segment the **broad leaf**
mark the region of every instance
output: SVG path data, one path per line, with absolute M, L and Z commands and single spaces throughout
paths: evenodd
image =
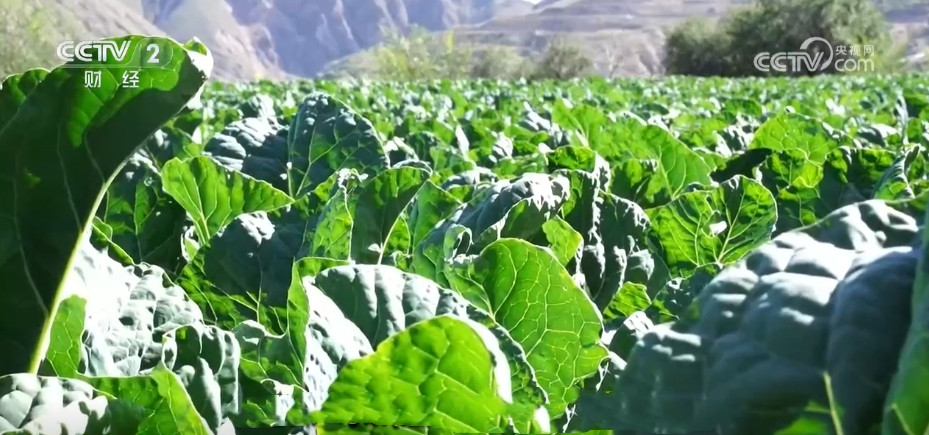
M 309 414 L 319 409 L 326 397 L 326 393 L 340 368 L 350 361 L 373 352 L 371 345 L 357 326 L 347 319 L 333 302 L 312 283 L 311 274 L 317 271 L 317 262 L 305 260 L 294 264 L 291 284 L 287 294 L 286 317 L 286 328 L 283 334 L 273 334 L 257 322 L 247 321 L 236 327 L 235 333 L 242 347 L 242 375 L 252 382 L 245 382 L 246 394 L 241 415 L 237 416 L 239 423 L 254 427 L 274 425 L 304 425 L 309 423 Z
M 219 231 L 240 215 L 260 211 L 271 211 L 287 205 L 294 201 L 284 193 L 274 188 L 268 183 L 225 168 L 208 157 L 197 157 L 184 161 L 175 158 L 166 163 L 162 171 L 164 190 L 185 209 L 193 221 L 200 243 L 206 243 Z
M 0 85 L 0 131 L 14 117 L 20 106 L 44 78 L 48 75 L 49 71 L 42 69 L 33 69 L 20 74 L 16 74 L 6 77 Z
M 741 176 L 737 176 L 711 190 L 688 192 L 666 205 L 650 211 L 652 230 L 650 236 L 673 275 L 679 277 L 689 276 L 695 269 L 707 265 L 726 266 L 740 259 L 751 250 L 765 242 L 771 237 L 777 217 L 775 202 L 771 193 L 759 183 Z
M 665 129 L 656 125 L 646 124 L 633 116 L 626 116 L 612 123 L 610 139 L 591 146 L 599 153 L 617 163 L 613 175 L 612 193 L 618 196 L 638 203 L 647 208 L 664 204 L 682 194 L 686 187 L 694 183 L 706 184 L 710 182 L 711 167 L 696 153 Z
M 386 244 L 401 214 L 428 178 L 428 172 L 414 168 L 399 168 L 385 171 L 360 186 L 354 209 L 351 243 L 351 256 L 357 263 L 372 264 L 380 264 L 387 252 Z
M 389 163 L 381 140 L 371 123 L 339 101 L 329 96 L 319 93 L 314 93 L 307 97 L 301 105 L 289 128 L 287 143 L 289 173 L 287 179 L 289 185 L 288 192 L 291 196 L 297 198 L 310 191 L 341 169 L 354 169 L 363 174 L 373 175 L 387 168 Z
M 99 88 L 84 87 L 84 68 L 58 68 L 48 74 L 22 103 L 16 114 L 0 131 L 0 211 L 0 288 L 8 289 L 0 299 L 0 345 L 11 353 L 0 364 L 0 374 L 37 370 L 46 339 L 59 299 L 57 294 L 79 240 L 90 227 L 94 212 L 107 185 L 124 162 L 147 137 L 185 105 L 200 89 L 211 69 L 212 61 L 202 44 L 193 43 L 183 47 L 168 39 L 132 36 L 124 38 L 140 52 L 142 40 L 156 42 L 169 61 L 160 68 L 147 70 L 145 79 L 138 88 L 120 87 L 117 78 L 125 68 L 109 69 Z
M 432 426 L 460 433 L 482 433 L 502 431 L 507 426 L 508 405 L 512 400 L 509 368 L 494 336 L 480 324 L 447 316 L 441 316 L 417 324 L 383 342 L 374 354 L 349 363 L 339 374 L 329 390 L 329 395 L 315 419 L 318 423 L 369 423 L 384 425 Z
M 105 198 L 97 212 L 97 217 L 111 229 L 108 239 L 131 257 L 134 263 L 147 263 L 157 265 L 171 271 L 176 271 L 181 260 L 181 245 L 178 241 L 183 233 L 183 226 L 186 216 L 183 208 L 162 190 L 162 179 L 153 162 L 139 152 L 130 159 L 110 185 Z
M 520 240 L 503 239 L 489 245 L 474 261 L 471 279 L 484 292 L 479 295 L 483 300 L 475 301 L 479 306 L 486 305 L 493 318 L 522 346 L 542 388 L 547 392 L 549 400 L 547 408 L 553 417 L 563 413 L 566 405 L 576 400 L 580 381 L 594 374 L 607 351 L 599 344 L 602 331 L 601 317 L 582 289 L 577 286 L 555 257 L 545 250 Z

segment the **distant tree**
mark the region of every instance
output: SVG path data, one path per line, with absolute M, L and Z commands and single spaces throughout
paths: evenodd
M 728 75 L 731 61 L 728 52 L 730 48 L 730 43 L 725 33 L 717 31 L 712 23 L 706 19 L 701 18 L 687 20 L 672 31 L 667 38 L 664 65 L 667 74 L 682 74 L 700 76 L 717 76 Z
M 753 63 L 755 56 L 763 52 L 773 53 L 797 50 L 810 37 L 822 37 L 834 47 L 871 45 L 876 56 L 891 50 L 889 31 L 886 19 L 870 0 L 758 0 L 753 5 L 732 12 L 715 24 L 704 22 L 687 22 L 672 31 L 666 46 L 665 67 L 669 73 L 678 74 L 738 76 L 778 74 L 778 71 L 765 72 L 757 70 Z M 835 59 L 825 71 L 810 71 L 802 69 L 785 73 L 799 75 L 838 72 L 837 61 L 860 57 L 864 54 L 843 53 L 835 52 Z M 825 45 L 811 47 L 812 54 L 825 49 Z
M 593 60 L 581 47 L 571 42 L 566 38 L 560 35 L 550 40 L 542 55 L 534 61 L 534 65 L 528 78 L 539 79 L 567 79 L 591 75 L 593 68 Z
M 520 78 L 525 72 L 529 63 L 527 59 L 523 57 L 515 47 L 503 46 L 490 46 L 476 49 L 473 56 L 469 70 L 469 77 L 474 78 L 507 79 L 513 79 Z
M 54 35 L 58 34 L 52 16 L 38 0 L 0 0 L 0 80 L 11 74 L 23 72 L 29 69 L 39 67 L 50 67 L 57 63 L 55 56 L 55 47 L 57 42 Z
M 595 67 L 602 72 L 605 77 L 612 78 L 619 72 L 623 58 L 623 46 L 616 40 L 599 43 L 598 50 L 600 52 L 599 61 L 594 63 Z
M 457 43 L 454 32 L 447 32 L 437 37 L 423 28 L 415 26 L 406 34 L 394 29 L 385 32 L 384 42 L 374 52 L 374 73 L 377 77 L 388 80 L 408 81 L 415 80 L 428 80 L 440 78 L 462 78 L 468 75 L 472 57 L 472 49 L 469 45 Z

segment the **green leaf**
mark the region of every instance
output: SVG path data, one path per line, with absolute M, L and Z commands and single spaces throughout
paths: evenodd
M 168 332 L 185 325 L 203 325 L 201 311 L 186 295 L 183 290 L 169 281 L 165 271 L 155 266 L 143 265 L 126 267 L 85 243 L 76 255 L 61 294 L 68 296 L 69 306 L 63 306 L 64 312 L 59 312 L 54 319 L 48 357 L 55 370 L 75 371 L 88 376 L 132 376 L 152 369 L 162 363 L 164 337 Z M 74 352 L 73 347 L 80 349 L 79 367 L 59 365 L 59 354 Z M 84 301 L 84 310 L 74 310 L 74 296 Z
M 811 419 L 826 424 L 827 433 L 874 433 L 882 422 L 881 409 L 894 373 L 900 374 L 898 356 L 911 321 L 904 314 L 910 307 L 917 260 L 925 254 L 911 246 L 919 231 L 916 220 L 881 201 L 872 200 L 843 207 L 814 225 L 788 232 L 752 251 L 743 260 L 722 270 L 704 286 L 683 317 L 673 324 L 654 325 L 636 342 L 613 399 L 614 420 L 626 428 L 650 432 L 687 433 L 726 428 L 725 433 L 776 433 L 803 419 L 792 429 L 809 428 Z M 892 415 L 884 415 L 885 424 Z
M 541 227 L 547 241 L 547 245 L 551 250 L 562 266 L 567 266 L 568 263 L 576 257 L 583 242 L 583 237 L 576 231 L 565 221 L 558 217 L 555 217 L 545 222 Z
M 373 175 L 387 169 L 389 164 L 384 147 L 378 134 L 370 122 L 333 97 L 319 93 L 313 93 L 307 97 L 300 106 L 290 126 L 287 141 L 289 172 L 287 179 L 289 185 L 288 192 L 295 198 L 301 197 L 341 169 L 354 169 L 363 174 Z
M 923 233 L 922 251 L 919 257 L 915 279 L 912 289 L 910 324 L 896 367 L 896 371 L 884 404 L 882 433 L 889 435 L 903 434 L 910 435 L 925 434 L 929 429 L 929 392 L 923 386 L 929 384 L 929 252 L 926 248 L 929 244 L 929 233 Z
M 502 237 L 530 238 L 538 233 L 542 224 L 554 216 L 570 197 L 569 184 L 563 176 L 542 174 L 527 174 L 515 179 L 497 182 L 465 205 L 460 207 L 440 224 L 433 228 L 425 239 L 414 249 L 413 266 L 414 272 L 434 280 L 441 285 L 447 284 L 444 274 L 445 265 L 455 254 L 476 253 L 490 243 Z M 455 250 L 451 249 L 451 241 L 457 237 Z
M 238 413 L 240 401 L 239 378 L 240 356 L 240 347 L 234 334 L 216 327 L 199 324 L 180 326 L 164 334 L 161 351 L 161 362 L 165 368 L 176 374 L 200 417 L 204 419 L 208 427 L 215 433 L 226 417 Z M 157 367 L 152 375 L 158 371 Z
M 236 171 L 269 183 L 277 189 L 292 194 L 289 190 L 287 165 L 288 157 L 286 130 L 272 118 L 254 118 L 246 117 L 230 124 L 207 142 L 203 150 L 203 154 L 210 157 L 228 169 Z
M 643 284 L 627 282 L 623 284 L 619 290 L 603 311 L 604 320 L 608 322 L 614 320 L 622 320 L 627 318 L 636 312 L 646 310 L 651 304 L 651 300 Z
M 748 150 L 769 150 L 773 153 L 768 157 L 762 166 L 762 179 L 765 186 L 774 194 L 777 201 L 779 213 L 777 227 L 779 233 L 784 231 L 813 223 L 825 215 L 816 211 L 821 195 L 819 184 L 823 177 L 823 166 L 831 152 L 844 145 L 854 146 L 846 135 L 835 132 L 829 126 L 814 118 L 796 113 L 784 113 L 767 120 L 755 133 L 752 141 L 749 145 Z
M 185 210 L 166 193 L 162 189 L 162 180 L 158 170 L 149 159 L 138 153 L 130 159 L 110 185 L 105 198 L 97 212 L 97 217 L 111 228 L 108 239 L 131 257 L 134 263 L 147 263 L 157 265 L 171 271 L 177 270 L 181 260 L 181 238 L 186 217 Z
M 877 182 L 874 195 L 875 199 L 893 200 L 910 199 L 918 195 L 918 189 L 925 186 L 924 182 L 921 187 L 917 181 L 925 177 L 926 159 L 917 146 L 898 153 L 893 162 L 885 171 Z
M 489 245 L 474 262 L 470 278 L 483 289 L 485 301 L 472 301 L 480 306 L 486 303 L 492 316 L 523 348 L 541 386 L 548 393 L 549 402 L 546 406 L 553 417 L 564 413 L 566 405 L 577 399 L 580 381 L 596 373 L 601 360 L 606 356 L 606 350 L 600 343 L 602 328 L 599 312 L 554 256 L 545 250 L 524 241 L 512 239 L 502 239 Z
M 416 195 L 410 214 L 410 224 L 412 235 L 412 245 L 417 246 L 439 222 L 451 215 L 461 202 L 453 196 L 430 181 L 426 181 Z
M 386 244 L 400 216 L 429 177 L 429 172 L 420 169 L 406 167 L 391 169 L 379 174 L 361 186 L 355 203 L 351 239 L 351 256 L 354 261 L 365 264 L 380 264 L 387 253 Z
M 598 212 L 600 218 L 592 229 L 592 240 L 585 250 L 581 269 L 584 273 L 589 291 L 594 301 L 602 310 L 625 282 L 643 283 L 649 291 L 656 291 L 663 283 L 663 276 L 648 246 L 648 235 L 653 227 L 645 211 L 636 204 L 607 193 L 598 204 L 600 208 Z
M 206 243 L 219 231 L 240 215 L 258 211 L 270 211 L 289 205 L 293 200 L 284 193 L 274 188 L 270 184 L 224 168 L 208 157 L 201 156 L 184 161 L 175 158 L 167 162 L 162 170 L 164 190 L 185 209 L 193 221 L 200 243 Z
M 209 435 L 213 433 L 199 414 L 176 374 L 164 368 L 157 368 L 148 375 L 144 376 L 98 378 L 84 379 L 97 390 L 118 398 L 127 400 L 145 411 L 145 416 L 135 433 L 141 435 L 157 435 L 169 433 L 179 433 L 195 435 Z
M 326 269 L 316 276 L 313 283 L 337 305 L 350 321 L 358 327 L 375 347 L 384 340 L 419 321 L 435 317 L 442 304 L 451 302 L 443 299 L 443 290 L 436 283 L 417 275 L 409 274 L 390 266 L 360 265 L 347 265 Z
M 677 277 L 687 277 L 700 267 L 708 265 L 726 266 L 740 259 L 751 250 L 765 242 L 771 237 L 777 217 L 776 205 L 772 194 L 758 182 L 741 176 L 737 176 L 711 190 L 688 192 L 666 205 L 649 211 L 652 224 L 650 237 L 673 275 Z
M 49 72 L 43 69 L 33 69 L 20 74 L 16 74 L 6 77 L 0 85 L 0 130 L 2 130 L 6 125 L 15 115 L 19 108 L 26 99 L 38 85 L 47 76 Z
M 349 188 L 340 185 L 325 205 L 319 215 L 317 228 L 312 241 L 310 252 L 313 256 L 343 260 L 351 259 L 352 247 L 352 234 L 354 226 L 354 220 L 351 208 Z
M 260 324 L 252 321 L 242 322 L 234 331 L 242 349 L 241 374 L 253 382 L 247 383 L 242 414 L 237 417 L 239 423 L 254 427 L 273 425 L 304 425 L 309 423 L 309 414 L 319 409 L 331 384 L 340 368 L 350 361 L 371 353 L 372 346 L 355 324 L 348 320 L 331 300 L 312 283 L 312 274 L 316 274 L 318 262 L 302 260 L 293 265 L 291 284 L 287 294 L 286 327 L 283 334 L 273 334 Z M 278 407 L 283 395 L 294 401 L 291 406 Z
M 82 351 L 81 340 L 85 325 L 86 309 L 87 301 L 80 296 L 72 295 L 62 301 L 57 312 L 51 331 L 49 344 L 40 374 L 50 376 L 73 378 L 78 375 L 81 364 Z
M 117 433 L 135 433 L 142 434 L 140 424 L 145 417 L 145 410 L 112 396 L 96 390 L 88 383 L 78 380 L 61 378 L 36 376 L 27 374 L 17 374 L 0 377 L 0 403 L 4 403 L 0 410 L 0 433 L 23 435 L 42 435 L 50 433 L 78 433 L 86 435 L 101 435 Z
M 683 193 L 686 187 L 694 183 L 707 184 L 711 182 L 710 174 L 713 170 L 699 155 L 665 129 L 656 125 L 646 124 L 634 117 L 626 116 L 611 125 L 611 138 L 591 146 L 599 153 L 612 162 L 621 162 L 614 167 L 612 193 L 618 196 L 635 202 L 646 208 L 662 205 L 674 199 Z M 623 150 L 611 160 L 616 153 L 615 149 Z M 624 144 L 620 148 L 614 144 Z
M 822 202 L 819 185 L 823 178 L 823 169 L 821 165 L 812 163 L 803 150 L 796 149 L 771 153 L 761 167 L 762 179 L 764 186 L 774 193 L 778 207 L 778 218 L 777 229 L 779 233 L 814 223 L 820 218 L 817 213 L 817 206 Z
M 313 417 L 317 423 L 369 423 L 381 425 L 398 425 L 439 427 L 457 433 L 482 433 L 502 431 L 507 426 L 508 405 L 512 398 L 509 367 L 495 337 L 480 324 L 447 316 L 440 316 L 417 324 L 384 341 L 374 354 L 349 363 L 339 373 L 320 412 Z
M 10 356 L 0 361 L 0 375 L 15 372 L 35 372 L 38 368 L 45 343 L 59 301 L 58 292 L 79 240 L 90 228 L 94 212 L 108 183 L 124 162 L 146 138 L 181 109 L 199 91 L 211 69 L 211 58 L 200 43 L 192 43 L 183 47 L 169 39 L 132 36 L 122 39 L 131 42 L 130 50 L 142 51 L 142 41 L 157 43 L 168 62 L 160 68 L 147 70 L 138 88 L 120 87 L 118 77 L 126 68 L 105 69 L 100 88 L 84 87 L 84 67 L 58 68 L 49 73 L 32 91 L 0 133 L 0 255 L 0 288 L 6 289 L 0 299 L 0 347 L 9 350 Z
M 216 235 L 207 246 L 201 247 L 191 261 L 180 273 L 177 282 L 202 309 L 205 317 L 208 321 L 230 330 L 245 320 L 255 320 L 276 334 L 282 333 L 283 329 L 288 290 L 292 277 L 292 269 L 295 259 L 304 255 L 306 245 L 304 230 L 305 218 L 299 203 L 288 209 L 281 209 L 269 215 L 262 212 L 240 215 Z
M 393 267 L 381 265 L 354 265 L 329 268 L 312 280 L 339 308 L 352 323 L 360 328 L 375 348 L 385 340 L 419 322 L 447 314 L 477 322 L 488 328 L 500 342 L 500 348 L 506 356 L 511 370 L 513 395 L 512 411 L 514 422 L 520 430 L 532 429 L 537 430 L 548 426 L 547 418 L 542 417 L 538 408 L 545 401 L 544 393 L 537 383 L 524 353 L 504 329 L 497 325 L 489 314 L 476 308 L 458 293 L 440 287 L 433 282 L 420 276 L 406 273 Z M 546 422 L 543 427 L 540 419 Z
M 769 119 L 757 129 L 748 149 L 766 149 L 776 152 L 799 152 L 808 163 L 821 167 L 827 156 L 831 151 L 842 145 L 848 145 L 848 138 L 843 135 L 838 135 L 830 132 L 827 126 L 820 121 L 797 113 L 784 113 Z
M 580 147 L 593 147 L 607 139 L 603 133 L 603 128 L 609 121 L 601 109 L 587 104 L 572 105 L 564 99 L 559 99 L 555 103 L 551 113 L 552 121 L 562 127 L 572 131 L 571 141 Z

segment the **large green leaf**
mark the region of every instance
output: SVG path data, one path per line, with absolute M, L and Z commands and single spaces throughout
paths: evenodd
M 196 253 L 189 263 L 181 271 L 177 280 L 194 301 L 203 308 L 204 316 L 209 322 L 230 329 L 245 320 L 256 320 L 274 334 L 281 334 L 284 330 L 287 295 L 292 277 L 294 260 L 311 256 L 312 242 L 321 210 L 325 209 L 332 188 L 343 181 L 334 176 L 311 193 L 289 206 L 270 212 L 258 212 L 238 216 Z M 339 193 L 343 187 L 337 187 Z
M 326 269 L 314 278 L 313 283 L 337 305 L 349 320 L 364 332 L 371 344 L 375 347 L 384 340 L 417 322 L 435 316 L 441 300 L 442 289 L 435 283 L 421 276 L 408 274 L 389 266 L 359 265 L 348 265 Z
M 348 260 L 352 254 L 354 220 L 352 209 L 351 186 L 337 186 L 335 191 L 320 212 L 318 219 L 318 225 L 312 239 L 310 250 L 311 254 L 318 257 L 330 258 L 342 260 Z
M 157 265 L 171 271 L 176 271 L 181 259 L 181 245 L 179 241 L 183 232 L 183 225 L 186 217 L 184 209 L 163 190 L 161 177 L 154 163 L 141 153 L 137 153 L 130 159 L 110 185 L 104 200 L 97 212 L 97 217 L 110 228 L 108 239 L 131 257 L 134 263 L 147 263 Z
M 601 361 L 606 355 L 606 350 L 600 343 L 602 324 L 598 310 L 551 253 L 527 242 L 514 239 L 501 239 L 486 247 L 473 263 L 470 279 L 481 288 L 482 293 L 464 296 L 482 298 L 474 302 L 479 306 L 486 306 L 496 322 L 501 325 L 526 352 L 528 362 L 534 369 L 540 385 L 548 393 L 549 402 L 547 408 L 553 417 L 564 413 L 566 405 L 577 399 L 580 381 L 596 373 Z
M 596 219 L 588 232 L 589 240 L 585 244 L 580 265 L 589 294 L 598 307 L 603 310 L 619 289 L 626 283 L 637 283 L 646 285 L 655 293 L 662 275 L 658 273 L 653 254 L 648 250 L 647 236 L 652 228 L 647 214 L 637 204 L 607 193 L 602 193 L 602 198 L 597 198 L 585 207 L 593 206 Z
M 271 211 L 287 205 L 294 201 L 284 193 L 276 189 L 268 183 L 225 168 L 208 157 L 201 156 L 184 161 L 175 158 L 167 162 L 162 170 L 164 190 L 187 211 L 194 223 L 200 242 L 205 244 L 220 230 L 230 223 L 239 215 L 260 211 Z
M 885 174 L 895 164 L 895 153 L 889 150 L 881 149 L 857 149 L 845 147 L 841 147 L 829 153 L 824 164 L 823 177 L 819 184 L 819 191 L 822 201 L 818 213 L 818 218 L 824 217 L 834 210 L 853 203 L 875 198 L 881 180 Z
M 181 272 L 177 280 L 179 284 L 202 309 L 205 318 L 210 322 L 229 329 L 246 320 L 256 321 L 275 333 L 283 333 L 284 315 L 294 262 L 305 250 L 303 217 L 297 203 L 293 208 L 268 214 L 259 212 L 239 216 L 211 240 L 210 244 L 199 249 L 194 257 Z
M 387 339 L 419 322 L 447 314 L 477 322 L 488 328 L 500 342 L 500 348 L 509 362 L 513 395 L 512 414 L 519 430 L 544 430 L 549 424 L 538 408 L 545 402 L 545 394 L 539 386 L 523 351 L 506 330 L 500 327 L 489 314 L 475 307 L 456 292 L 439 287 L 436 283 L 417 275 L 405 273 L 393 267 L 381 265 L 345 265 L 326 269 L 311 281 L 330 297 L 346 317 L 361 329 L 375 348 Z
M 164 368 L 157 368 L 148 375 L 142 376 L 95 378 L 86 379 L 95 389 L 115 397 L 129 401 L 138 408 L 138 412 L 144 416 L 135 433 L 142 435 L 159 435 L 167 433 L 179 433 L 195 435 L 210 435 L 214 433 L 198 413 L 191 399 L 177 375 Z
M 295 198 L 313 190 L 319 184 L 341 169 L 354 169 L 361 173 L 373 175 L 387 168 L 389 163 L 380 137 L 370 122 L 333 97 L 318 92 L 306 97 L 289 127 L 287 143 L 289 173 L 287 179 L 289 186 L 288 192 Z
M 48 74 L 49 72 L 43 69 L 34 69 L 20 74 L 16 74 L 6 77 L 0 85 L 0 131 L 14 117 L 20 106 L 26 99 L 29 95 Z
M 710 183 L 711 167 L 695 152 L 665 129 L 657 125 L 647 124 L 632 116 L 624 116 L 611 125 L 611 134 L 608 141 L 604 141 L 592 146 L 598 153 L 616 163 L 613 175 L 612 193 L 648 208 L 664 204 L 682 194 L 687 186 L 695 183 L 702 184 Z
M 417 324 L 384 341 L 374 354 L 349 363 L 339 374 L 329 390 L 329 395 L 315 419 L 318 423 L 369 423 L 381 425 L 398 425 L 438 427 L 459 433 L 482 433 L 503 431 L 507 425 L 508 406 L 512 399 L 509 368 L 496 339 L 486 328 L 477 323 L 448 316 L 440 316 Z
M 168 39 L 130 36 L 131 50 L 142 51 L 142 40 L 157 43 L 168 62 L 160 68 L 145 70 L 139 88 L 120 87 L 119 77 L 129 66 L 103 70 L 100 88 L 89 88 L 84 85 L 84 73 L 92 70 L 73 65 L 51 71 L 22 103 L 16 114 L 0 131 L 0 280 L 0 288 L 6 289 L 0 299 L 0 345 L 11 354 L 0 363 L 0 374 L 37 370 L 41 357 L 42 349 L 59 301 L 58 292 L 80 238 L 90 227 L 93 214 L 109 181 L 142 141 L 182 108 L 199 91 L 211 69 L 212 61 L 205 48 L 197 42 L 183 47 Z
M 287 130 L 278 124 L 274 119 L 264 118 L 246 118 L 229 124 L 218 134 L 214 136 L 206 143 L 203 152 L 225 167 L 243 173 L 259 180 L 266 181 L 279 190 L 290 193 L 289 189 L 287 165 Z
M 886 435 L 910 435 L 923 434 L 929 431 L 929 392 L 923 387 L 929 383 L 929 249 L 929 233 L 924 233 L 922 248 L 912 289 L 910 323 L 907 335 L 884 407 L 882 433 Z
M 391 169 L 379 174 L 361 186 L 355 204 L 351 240 L 351 258 L 357 262 L 367 264 L 379 264 L 387 253 L 386 244 L 400 216 L 429 177 L 428 172 L 417 168 L 404 167 L 404 168 Z
M 600 108 L 585 104 L 573 106 L 563 99 L 559 99 L 552 109 L 552 121 L 562 127 L 572 132 L 571 141 L 582 147 L 597 147 L 608 140 L 603 132 L 605 126 L 610 122 Z
M 605 397 L 617 411 L 609 417 L 613 428 L 651 432 L 684 433 L 710 430 L 722 434 L 765 433 L 817 433 L 817 425 L 830 433 L 874 433 L 881 423 L 881 412 L 910 321 L 900 314 L 908 308 L 919 252 L 910 245 L 918 230 L 916 220 L 876 200 L 843 207 L 814 225 L 780 235 L 720 272 L 705 286 L 687 312 L 677 323 L 654 326 L 638 341 L 612 397 Z
M 240 346 L 232 333 L 213 326 L 198 324 L 180 326 L 164 334 L 162 344 L 159 367 L 146 373 L 153 377 L 157 377 L 157 372 L 161 366 L 175 374 L 189 397 L 196 411 L 215 434 L 227 417 L 238 414 L 241 397 L 239 379 L 240 357 Z
M 767 120 L 755 133 L 752 141 L 747 149 L 767 149 L 775 152 L 790 151 L 799 151 L 810 164 L 821 167 L 827 156 L 830 152 L 841 145 L 846 145 L 849 137 L 834 133 L 821 121 L 796 113 L 784 113 Z
M 319 409 L 326 397 L 326 393 L 340 368 L 350 361 L 371 353 L 372 346 L 359 328 L 342 314 L 339 307 L 313 284 L 312 276 L 318 273 L 318 263 L 312 259 L 298 261 L 292 268 L 292 281 L 287 293 L 286 310 L 286 328 L 283 334 L 273 334 L 256 321 L 245 321 L 235 328 L 235 333 L 242 347 L 242 375 L 248 379 L 244 383 L 245 396 L 241 415 L 237 416 L 237 423 L 253 427 L 287 424 L 292 426 L 309 424 L 309 414 Z
M 90 376 L 131 376 L 153 368 L 161 362 L 165 334 L 183 325 L 203 325 L 203 320 L 199 308 L 188 298 L 181 288 L 170 284 L 164 271 L 157 267 L 145 265 L 125 267 L 85 243 L 77 255 L 62 290 L 62 296 L 68 296 L 69 303 L 65 312 L 59 313 L 54 320 L 48 358 L 54 372 L 60 376 L 75 372 Z M 52 359 L 56 354 L 76 352 L 73 347 L 77 347 L 79 366 L 64 366 Z M 73 298 L 80 298 L 84 302 L 77 305 Z
M 0 377 L 0 403 L 4 403 L 0 410 L 0 433 L 22 435 L 43 435 L 51 433 L 78 433 L 86 435 L 101 435 L 113 433 L 144 433 L 137 431 L 144 415 L 142 410 L 111 396 L 96 390 L 91 385 L 78 380 L 48 377 L 41 377 L 25 374 L 16 374 Z
M 771 237 L 777 217 L 776 205 L 772 194 L 758 182 L 741 176 L 737 176 L 711 190 L 688 192 L 666 205 L 650 211 L 652 226 L 651 237 L 672 274 L 677 277 L 686 277 L 702 266 L 711 265 L 726 266 L 740 259 L 751 250 L 765 242 Z
M 447 262 L 456 255 L 468 253 L 476 254 L 490 243 L 500 238 L 517 238 L 528 239 L 539 233 L 542 225 L 554 216 L 570 197 L 569 185 L 565 177 L 534 173 L 524 175 L 516 179 L 497 182 L 472 200 L 458 209 L 430 231 L 428 235 L 414 250 L 413 265 L 415 272 L 432 279 L 441 285 L 445 285 L 444 269 Z M 449 237 L 459 237 L 453 250 Z
M 412 236 L 411 244 L 416 247 L 440 221 L 451 215 L 461 203 L 453 196 L 430 181 L 426 181 L 416 195 L 410 214 L 410 224 Z
M 891 200 L 898 200 L 911 199 L 924 191 L 927 185 L 926 178 L 926 169 L 927 161 L 924 151 L 919 147 L 912 147 L 896 154 L 894 161 L 877 182 L 875 188 L 874 197 L 878 199 Z
M 225 417 L 238 412 L 239 396 L 238 370 L 239 364 L 239 347 L 232 333 L 204 324 L 198 307 L 189 300 L 180 288 L 169 284 L 163 270 L 147 265 L 125 267 L 85 243 L 66 282 L 63 294 L 71 295 L 62 302 L 53 324 L 43 372 L 95 382 L 106 377 L 150 376 L 161 367 L 175 373 L 197 411 L 211 430 L 217 429 Z
M 767 150 L 773 153 L 766 159 L 761 168 L 763 184 L 776 196 L 778 208 L 777 231 L 781 232 L 802 226 L 811 224 L 829 212 L 817 213 L 817 206 L 821 203 L 819 185 L 823 177 L 823 168 L 827 158 L 834 150 L 844 145 L 852 145 L 848 136 L 834 131 L 821 121 L 799 113 L 783 113 L 768 120 L 756 131 L 748 150 Z

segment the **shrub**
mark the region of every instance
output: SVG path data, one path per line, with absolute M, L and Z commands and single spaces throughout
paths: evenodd
M 593 67 L 593 62 L 589 55 L 579 46 L 573 43 L 566 38 L 559 35 L 550 40 L 541 56 L 535 61 L 529 77 L 535 79 L 567 79 L 586 76 L 592 73 Z
M 707 22 L 686 22 L 673 30 L 667 41 L 665 66 L 668 71 L 678 74 L 736 76 L 780 74 L 799 75 L 810 75 L 824 73 L 838 73 L 836 61 L 862 56 L 849 53 L 836 53 L 832 63 L 823 71 L 812 71 L 802 68 L 796 71 L 776 72 L 762 72 L 754 67 L 753 61 L 757 53 L 795 51 L 809 38 L 816 36 L 826 39 L 833 46 L 872 45 L 875 55 L 885 56 L 892 51 L 886 19 L 870 0 L 761 0 L 749 7 L 736 10 L 714 25 Z M 811 50 L 824 49 L 811 46 Z

